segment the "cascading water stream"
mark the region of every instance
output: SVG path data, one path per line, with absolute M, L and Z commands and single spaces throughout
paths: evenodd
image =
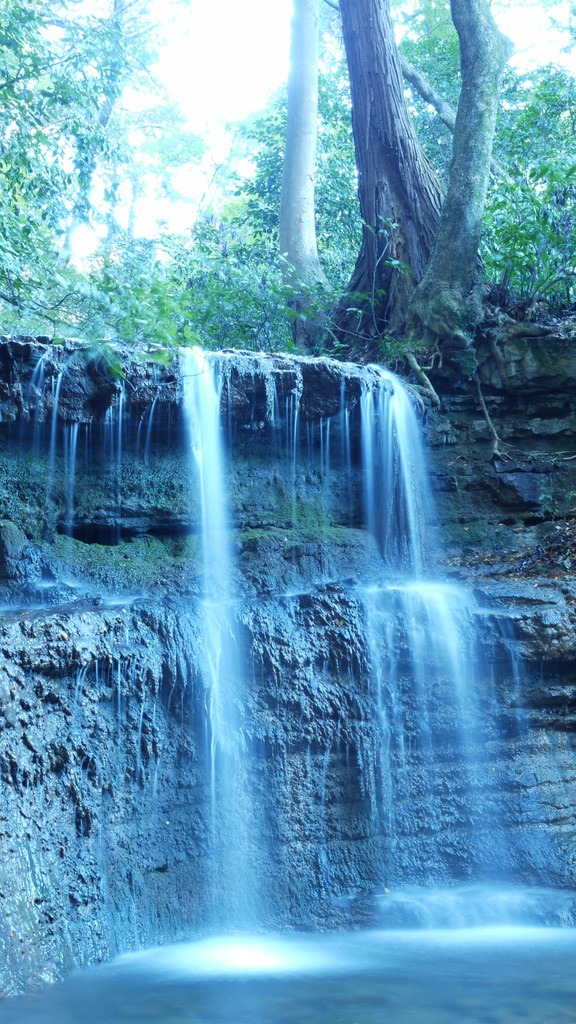
M 376 385 L 373 376 L 365 383 L 361 398 L 361 427 L 365 522 L 377 541 L 385 564 L 382 583 L 362 589 L 381 742 L 375 757 L 382 796 L 382 828 L 386 839 L 388 872 L 396 884 L 406 879 L 430 885 L 450 873 L 439 854 L 439 835 L 458 820 L 467 838 L 458 853 L 459 861 L 474 865 L 483 858 L 482 847 L 502 834 L 501 824 L 487 808 L 484 791 L 489 789 L 485 759 L 481 751 L 482 731 L 477 705 L 475 667 L 478 662 L 475 626 L 476 605 L 472 595 L 461 588 L 431 579 L 433 565 L 428 548 L 428 536 L 434 516 L 418 426 L 408 394 L 393 374 L 379 370 Z M 458 763 L 458 773 L 449 781 L 446 768 L 447 758 Z
M 52 501 L 53 493 L 56 457 L 56 450 L 58 419 L 58 410 L 60 393 L 63 376 L 63 370 L 60 370 L 55 383 L 52 377 L 52 409 L 51 418 L 50 441 L 49 459 L 48 482 L 46 492 L 47 506 Z
M 43 356 L 40 356 L 32 374 L 30 382 L 30 396 L 34 403 L 33 436 L 32 451 L 34 455 L 38 455 L 40 442 L 40 431 L 39 412 L 43 397 L 45 378 L 45 361 Z
M 367 529 L 376 537 L 385 562 L 403 573 L 418 578 L 422 573 L 427 562 L 427 524 L 431 518 L 431 501 L 418 427 L 409 397 L 397 378 L 388 371 L 380 370 L 375 383 L 373 375 L 364 384 L 360 402 L 361 412 L 362 462 L 365 513 Z
M 269 418 L 273 450 L 285 463 L 293 529 L 307 528 L 306 495 L 308 468 L 316 462 L 323 485 L 330 488 L 332 451 L 339 452 L 346 485 L 339 493 L 349 507 L 348 516 L 358 515 L 357 471 L 361 469 L 362 521 L 377 543 L 382 558 L 379 582 L 360 586 L 354 591 L 363 608 L 370 663 L 372 696 L 377 722 L 374 746 L 357 750 L 361 785 L 375 811 L 384 854 L 385 882 L 433 885 L 447 882 L 455 873 L 483 871 L 496 844 L 504 847 L 503 832 L 483 744 L 486 738 L 479 712 L 475 667 L 480 661 L 475 627 L 476 607 L 471 595 L 457 586 L 434 580 L 429 538 L 434 516 L 419 427 L 409 395 L 395 375 L 376 367 L 366 367 L 357 408 L 347 398 L 343 376 L 339 414 L 316 425 L 301 414 L 302 377 L 284 397 L 281 416 L 275 388 Z M 213 364 L 198 350 L 185 357 L 186 390 L 191 446 L 200 491 L 203 550 L 203 598 L 204 677 L 208 698 L 213 836 L 226 834 L 234 817 L 231 801 L 226 810 L 222 796 L 252 774 L 249 734 L 252 714 L 242 678 L 243 668 L 234 644 L 231 606 L 233 565 L 228 547 L 220 429 L 220 383 L 230 371 L 230 357 L 214 357 Z M 328 831 L 319 834 L 316 857 L 324 866 L 322 888 L 329 890 Z M 330 754 L 324 753 L 321 791 L 325 794 Z M 251 804 L 245 789 L 234 797 L 235 806 Z M 322 523 L 330 505 L 322 495 Z M 236 840 L 243 830 L 236 821 Z M 250 844 L 247 837 L 240 844 L 247 850 Z M 232 416 L 228 391 L 228 420 Z M 320 815 L 325 816 L 324 796 Z
M 150 457 L 152 431 L 154 419 L 154 415 L 158 399 L 157 394 L 153 400 L 149 413 L 146 434 L 144 452 L 144 460 L 147 465 L 149 463 Z
M 76 461 L 78 431 L 79 423 L 74 423 L 65 427 L 64 434 L 64 455 L 66 486 L 65 490 L 66 494 L 66 516 L 65 529 L 69 536 L 73 536 L 74 526 L 75 496 Z
M 244 727 L 240 655 L 237 646 L 233 613 L 233 562 L 230 545 L 220 420 L 221 383 L 216 366 L 199 348 L 185 351 L 183 358 L 184 401 L 190 450 L 198 496 L 203 568 L 201 612 L 202 650 L 201 671 L 206 692 L 209 740 L 211 839 L 215 865 L 214 882 L 220 904 L 215 916 L 227 927 L 254 922 L 254 907 L 258 895 L 248 850 L 256 838 L 250 835 L 251 803 L 248 787 L 250 748 Z

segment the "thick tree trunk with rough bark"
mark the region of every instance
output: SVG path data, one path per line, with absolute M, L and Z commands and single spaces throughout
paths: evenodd
M 354 336 L 377 338 L 393 331 L 402 332 L 409 303 L 414 287 L 422 278 L 434 241 L 439 221 L 442 196 L 441 187 L 415 136 L 406 103 L 400 62 L 395 40 L 389 0 L 340 0 L 343 34 L 351 83 L 352 123 L 359 177 L 360 210 L 364 225 L 362 246 L 347 293 L 336 315 L 337 330 L 342 341 L 352 343 Z
M 280 209 L 279 236 L 280 251 L 285 260 L 284 269 L 284 280 L 295 291 L 291 304 L 295 313 L 293 331 L 296 343 L 302 348 L 312 347 L 321 328 L 316 320 L 307 317 L 305 311 L 313 291 L 319 284 L 328 286 L 318 258 L 315 222 L 315 181 L 318 103 L 318 34 L 319 0 L 295 0 L 291 32 L 290 72 L 288 83 L 286 139 Z
M 452 17 L 460 40 L 461 70 L 462 85 L 454 130 L 453 156 L 447 194 L 434 248 L 424 276 L 412 298 L 408 319 L 408 328 L 411 335 L 426 345 L 435 345 L 443 348 L 464 349 L 470 345 L 476 327 L 483 317 L 482 291 L 476 284 L 480 235 L 491 161 L 493 139 L 502 74 L 510 51 L 510 43 L 497 29 L 489 9 L 488 0 L 451 0 Z

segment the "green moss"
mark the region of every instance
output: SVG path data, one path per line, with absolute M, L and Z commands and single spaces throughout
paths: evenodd
M 151 515 L 176 520 L 189 517 L 191 501 L 190 484 L 182 458 L 166 454 L 163 458 L 153 459 L 148 466 L 125 456 L 120 479 L 116 466 L 107 466 L 103 470 L 90 467 L 88 472 L 78 472 L 75 493 L 75 504 L 76 514 L 79 519 L 90 520 L 95 509 L 109 510 L 116 515 L 124 509 L 133 514 Z
M 202 554 L 198 536 L 175 539 L 160 539 L 147 536 L 140 537 L 114 545 L 88 544 L 62 535 L 55 538 L 53 550 L 64 570 L 76 578 L 80 578 L 109 590 L 143 589 L 148 590 L 160 589 L 180 593 L 193 589 L 201 570 Z
M 49 460 L 44 457 L 35 457 L 12 448 L 0 454 L 0 518 L 11 520 L 23 530 L 29 540 L 37 543 L 41 541 L 44 534 L 44 527 L 47 499 L 47 489 L 49 478 Z

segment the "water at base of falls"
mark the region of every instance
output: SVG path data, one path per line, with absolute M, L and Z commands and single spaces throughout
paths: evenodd
M 576 981 L 573 968 L 576 956 L 576 930 L 509 925 L 501 927 L 375 931 L 315 936 L 303 935 L 284 937 L 233 936 L 165 947 L 125 956 L 108 965 L 83 972 L 41 994 L 9 1001 L 2 1006 L 2 1024 L 163 1024 L 366 1024 L 573 1024 L 576 1001 Z

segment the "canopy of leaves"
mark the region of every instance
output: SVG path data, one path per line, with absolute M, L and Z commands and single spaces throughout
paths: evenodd
M 6 0 L 0 8 L 0 306 L 3 330 L 93 336 L 95 331 L 117 321 L 109 313 L 119 300 L 107 292 L 107 277 L 102 268 L 114 265 L 114 279 L 124 267 L 124 325 L 130 308 L 128 277 L 145 248 L 149 259 L 148 272 L 156 261 L 151 244 L 131 248 L 123 243 L 117 212 L 133 227 L 134 205 L 142 191 L 144 175 L 153 175 L 159 193 L 175 198 L 172 171 L 199 159 L 204 149 L 199 139 L 183 129 L 181 114 L 154 88 L 149 69 L 154 60 L 146 14 L 147 0 L 110 0 L 108 10 L 96 16 L 94 4 L 64 0 Z M 83 275 L 69 263 L 72 232 L 84 223 L 99 227 L 104 241 L 91 273 Z M 128 84 L 133 91 L 145 83 L 151 102 L 133 111 L 119 103 Z M 137 157 L 130 137 L 137 134 L 141 145 Z
M 205 144 L 187 131 L 180 110 L 152 85 L 153 39 L 146 17 L 147 0 L 109 0 L 103 9 L 83 0 L 3 0 L 0 13 L 0 330 L 74 336 L 95 340 L 117 338 L 136 344 L 167 345 L 197 342 L 209 347 L 290 348 L 290 294 L 281 282 L 277 233 L 285 128 L 285 96 L 275 95 L 265 110 L 236 128 L 230 159 L 218 172 L 212 193 L 217 197 L 201 211 L 193 232 L 144 239 L 135 237 L 138 201 L 152 189 L 168 201 L 181 200 L 178 173 L 203 159 Z M 486 215 L 482 254 L 485 276 L 507 303 L 528 310 L 540 302 L 557 311 L 576 302 L 576 83 L 561 67 L 548 67 L 529 75 L 507 71 L 494 153 L 506 173 L 493 179 Z M 321 262 L 336 295 L 345 288 L 359 251 L 361 236 L 347 74 L 337 36 L 337 15 L 327 7 L 319 92 L 317 231 Z M 402 51 L 454 108 L 458 102 L 459 47 L 445 0 L 397 1 L 395 13 L 402 28 Z M 432 108 L 411 88 L 408 93 L 419 136 L 440 177 L 447 176 L 452 139 Z M 84 222 L 99 227 L 102 240 L 91 262 L 80 269 L 70 257 L 73 230 Z M 122 102 L 127 90 L 149 90 L 147 101 L 132 105 Z M 571 2 L 565 45 L 574 45 L 576 8 Z
M 46 5 L 39 0 L 6 0 L 0 9 L 0 291 L 5 302 L 22 311 L 58 310 L 60 289 L 53 287 L 58 253 L 57 240 L 73 203 L 86 210 L 89 204 L 90 168 L 95 160 L 110 158 L 110 141 L 100 124 L 98 115 L 104 99 L 112 100 L 119 86 L 116 68 L 121 55 L 117 36 L 110 23 L 93 17 L 70 19 L 65 3 Z
M 488 280 L 499 283 L 508 300 L 528 307 L 543 302 L 555 312 L 570 307 L 576 299 L 576 79 L 560 67 L 546 67 L 530 75 L 508 74 L 504 90 L 496 148 L 497 155 L 508 171 L 507 179 L 494 181 L 487 205 L 482 253 Z

